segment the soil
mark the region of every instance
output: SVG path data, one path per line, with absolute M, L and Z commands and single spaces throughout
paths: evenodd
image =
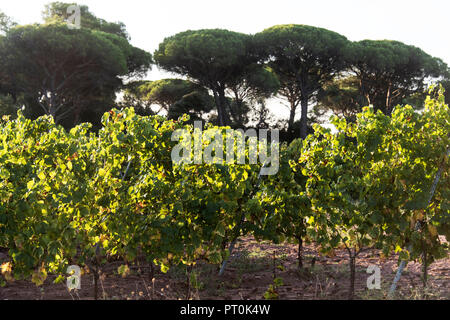
M 148 264 L 141 262 L 139 267 L 135 265 L 130 265 L 130 272 L 125 278 L 118 274 L 118 267 L 125 264 L 121 261 L 109 262 L 102 267 L 99 285 L 99 299 L 116 300 L 168 300 L 188 299 L 215 300 L 219 299 L 234 300 L 260 300 L 265 298 L 276 298 L 286 300 L 339 300 L 348 298 L 349 278 L 349 260 L 346 250 L 336 250 L 334 256 L 319 256 L 316 244 L 306 244 L 303 251 L 304 267 L 300 272 L 297 263 L 297 245 L 286 244 L 278 245 L 267 242 L 259 243 L 249 237 L 239 241 L 223 275 L 218 277 L 218 267 L 199 262 L 191 271 L 189 286 L 185 267 L 173 267 L 165 274 L 157 270 L 152 281 Z M 421 263 L 409 263 L 405 269 L 397 288 L 395 299 L 421 299 L 446 300 L 450 299 L 450 256 L 432 264 L 429 268 L 428 282 L 425 290 L 422 283 Z M 387 292 L 397 270 L 398 256 L 394 255 L 386 259 L 381 259 L 379 250 L 368 250 L 361 253 L 357 259 L 355 299 L 387 299 Z M 69 291 L 65 282 L 57 284 L 52 283 L 56 276 L 49 275 L 42 286 L 37 287 L 29 281 L 16 281 L 7 283 L 5 287 L 0 287 L 0 300 L 94 300 L 94 289 L 92 272 L 87 269 L 81 280 L 81 289 Z M 367 289 L 367 278 L 372 275 L 367 273 L 368 265 L 377 265 L 381 272 L 381 289 Z M 267 294 L 269 287 L 274 285 L 271 296 Z

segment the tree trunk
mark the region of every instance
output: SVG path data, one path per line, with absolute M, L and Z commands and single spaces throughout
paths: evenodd
M 51 93 L 50 94 L 49 105 L 48 107 L 49 115 L 52 116 L 56 124 L 56 105 L 54 96 L 53 92 Z
M 351 254 L 350 255 L 350 283 L 349 296 L 349 300 L 353 300 L 354 299 L 355 283 L 355 272 L 356 260 L 356 256 Z
M 94 285 L 94 299 L 97 300 L 98 300 L 98 288 L 99 272 L 98 267 L 96 264 L 93 269 Z
M 389 116 L 390 116 L 392 112 L 391 107 L 391 84 L 389 84 L 389 85 L 386 98 L 385 110 L 385 114 Z
M 428 257 L 426 249 L 424 244 L 422 244 L 423 258 L 422 267 L 423 277 L 422 282 L 423 280 L 423 288 L 425 292 L 425 290 L 427 286 L 428 270 L 428 264 L 427 266 L 428 261 Z
M 290 104 L 290 114 L 289 118 L 288 127 L 289 139 L 292 140 L 294 139 L 294 124 L 296 111 L 296 107 L 295 102 L 291 101 Z
M 221 126 L 226 126 L 230 124 L 230 120 L 229 115 L 227 111 L 227 103 L 228 103 L 226 98 L 224 89 L 221 89 L 219 92 L 219 98 L 221 111 L 222 117 L 222 122 Z
M 427 254 L 425 252 L 424 256 L 425 254 L 425 259 L 423 265 L 423 286 L 425 290 L 427 286 L 428 272 L 428 268 L 427 264 L 426 257 Z
M 73 125 L 74 127 L 78 125 L 79 123 L 80 125 L 81 109 L 82 109 L 81 106 L 78 106 L 74 108 L 74 118 Z
M 300 138 L 302 139 L 306 139 L 307 135 L 307 121 L 308 103 L 308 99 L 306 94 L 302 96 L 301 103 L 301 111 L 300 130 Z
M 303 268 L 302 249 L 303 249 L 303 241 L 301 237 L 302 236 L 298 236 L 297 238 L 298 242 L 298 268 L 301 269 Z
M 218 115 L 218 125 L 221 126 L 225 126 L 229 123 L 228 118 L 226 112 L 226 100 L 225 93 L 223 89 L 216 89 L 218 90 L 214 90 L 214 98 L 217 109 Z
M 150 282 L 153 282 L 155 270 L 153 262 L 150 262 L 149 274 L 149 278 Z
M 365 97 L 367 101 L 368 105 L 371 105 L 371 101 L 370 96 L 369 94 L 366 94 Z
M 244 120 L 242 115 L 243 99 L 240 98 L 238 92 L 235 90 L 233 90 L 235 103 L 236 108 L 233 110 L 232 106 L 230 106 L 227 102 L 227 106 L 228 104 L 230 108 L 230 116 L 233 118 L 237 125 L 243 127 L 244 125 Z
M 220 100 L 217 92 L 215 90 L 214 92 L 214 99 L 217 110 L 218 116 L 218 125 L 221 126 L 222 124 L 222 110 L 220 106 Z
M 186 300 L 188 300 L 190 299 L 191 285 L 191 275 L 193 267 L 192 265 L 188 265 L 187 267 L 186 265 L 186 279 L 187 285 Z

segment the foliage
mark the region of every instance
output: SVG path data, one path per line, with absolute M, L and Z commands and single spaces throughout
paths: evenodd
M 301 104 L 301 118 L 300 137 L 305 138 L 307 134 L 307 120 L 308 104 L 311 99 L 315 97 L 324 84 L 332 79 L 338 73 L 346 68 L 345 60 L 348 44 L 348 40 L 343 36 L 328 30 L 311 26 L 290 24 L 273 26 L 255 35 L 254 39 L 257 55 L 263 59 L 276 74 L 280 83 L 279 95 L 288 100 L 290 109 L 289 129 L 293 135 L 292 130 L 297 107 Z
M 82 19 L 81 27 L 93 30 L 98 30 L 107 33 L 113 34 L 124 38 L 129 40 L 129 36 L 126 30 L 126 26 L 121 22 L 117 22 L 115 23 L 106 21 L 103 19 L 99 18 L 89 11 L 88 6 L 82 5 L 75 3 L 51 2 L 45 6 L 44 10 L 42 14 L 45 23 L 59 22 L 63 22 L 67 21 L 69 15 L 67 12 L 68 7 L 72 5 L 79 6 Z
M 17 25 L 17 23 L 15 22 L 8 16 L 4 13 L 0 11 L 0 35 L 5 33 L 11 28 Z
M 164 79 L 155 81 L 135 81 L 130 83 L 125 86 L 123 101 L 121 104 L 125 106 L 133 106 L 138 114 L 148 115 L 153 113 L 152 106 L 160 106 L 156 114 L 164 110 L 170 119 L 177 119 L 184 114 L 189 115 L 191 119 L 195 120 L 200 119 L 211 110 L 214 103 L 213 99 L 204 88 L 196 84 L 186 80 L 176 79 Z
M 174 121 L 158 116 L 137 116 L 133 109 L 113 110 L 102 117 L 102 129 L 97 133 L 92 133 L 88 124 L 79 125 L 68 132 L 47 116 L 31 121 L 19 111 L 16 120 L 3 119 L 0 126 L 0 246 L 8 249 L 12 260 L 2 265 L 3 280 L 30 278 L 39 286 L 49 273 L 63 274 L 68 264 L 88 265 L 101 264 L 105 257 L 123 258 L 127 264 L 142 255 L 165 271 L 173 264 L 193 265 L 202 258 L 216 265 L 228 257 L 227 244 L 241 234 L 253 234 L 258 240 L 266 239 L 275 242 L 312 240 L 318 243 L 323 254 L 342 246 L 349 251 L 351 279 L 354 279 L 356 259 L 360 251 L 369 247 L 380 248 L 385 256 L 398 251 L 401 260 L 421 260 L 426 251 L 426 265 L 446 255 L 447 246 L 438 239 L 438 233 L 450 237 L 449 216 L 449 160 L 446 155 L 450 142 L 450 112 L 442 94 L 436 99 L 427 98 L 424 112 L 418 113 L 410 106 L 397 106 L 390 117 L 367 106 L 358 116 L 355 123 L 348 123 L 344 118 L 332 117 L 337 133 L 316 125 L 314 135 L 281 147 L 280 173 L 261 180 L 258 176 L 261 165 L 249 164 L 249 149 L 245 151 L 246 164 L 216 160 L 214 164 L 172 161 L 175 144 L 181 142 L 191 159 L 198 159 L 197 150 L 210 151 L 217 157 L 214 140 L 204 139 L 210 134 L 206 130 L 201 141 L 199 131 L 186 123 L 187 117 Z M 428 205 L 431 186 L 438 168 L 442 168 L 442 176 L 432 200 Z M 210 127 L 226 140 L 230 127 Z M 176 129 L 186 129 L 177 142 L 171 137 Z M 421 229 L 415 230 L 416 221 L 421 221 Z M 412 244 L 412 251 L 405 249 L 407 244 Z M 237 144 L 227 147 L 237 151 Z M 350 298 L 354 294 L 351 281 Z M 242 133 L 230 131 L 239 137 Z
M 69 262 L 81 265 L 94 263 L 99 256 L 120 257 L 132 262 L 139 254 L 144 254 L 148 261 L 160 265 L 164 272 L 172 264 L 184 263 L 189 265 L 202 258 L 218 264 L 226 255 L 224 250 L 228 240 L 241 220 L 240 211 L 248 201 L 257 176 L 257 165 L 219 164 L 185 165 L 172 163 L 171 152 L 175 144 L 171 137 L 174 130 L 182 128 L 192 131 L 192 126 L 184 126 L 182 121 L 166 121 L 160 116 L 146 117 L 137 116 L 132 109 L 107 112 L 102 119 L 103 127 L 97 134 L 89 133 L 89 124 L 80 125 L 67 132 L 46 116 L 33 121 L 25 119 L 19 111 L 18 119 L 2 122 L 0 134 L 1 187 L 0 196 L 0 246 L 8 248 L 12 259 L 14 278 L 29 277 L 34 272 L 40 272 L 33 279 L 40 283 L 44 272 L 63 273 Z M 211 144 L 206 138 L 202 150 Z
M 74 125 L 87 120 L 98 124 L 102 113 L 114 104 L 115 92 L 122 84 L 122 78 L 141 76 L 149 69 L 152 62 L 151 55 L 140 49 L 131 46 L 125 37 L 111 33 L 104 32 L 94 28 L 69 29 L 67 25 L 57 19 L 52 20 L 48 24 L 19 26 L 9 30 L 4 37 L 0 38 L 0 78 L 2 91 L 15 97 L 20 95 L 24 96 L 24 102 L 30 113 L 41 115 L 45 114 L 52 115 L 57 123 L 61 123 L 70 128 Z
M 123 81 L 143 76 L 152 63 L 152 55 L 130 45 L 125 26 L 98 18 L 82 5 L 83 24 L 80 30 L 69 29 L 64 23 L 68 4 L 55 2 L 47 6 L 44 14 L 45 24 L 16 26 L 0 12 L 0 27 L 6 36 L 0 36 L 0 117 L 17 111 L 17 117 L 3 116 L 0 125 L 0 247 L 8 248 L 11 261 L 2 264 L 0 282 L 29 277 L 36 285 L 41 285 L 49 273 L 64 274 L 68 264 L 99 265 L 108 257 L 122 258 L 127 263 L 117 270 L 122 275 L 129 273 L 128 264 L 141 255 L 165 272 L 173 265 L 192 265 L 202 259 L 216 265 L 228 257 L 227 245 L 241 235 L 252 234 L 258 240 L 299 243 L 299 267 L 303 241 L 317 241 L 323 254 L 346 247 L 350 260 L 350 297 L 353 297 L 356 259 L 361 250 L 371 247 L 381 249 L 384 255 L 399 253 L 399 260 L 419 260 L 428 265 L 446 254 L 449 246 L 440 242 L 439 233 L 450 239 L 450 176 L 449 172 L 450 112 L 442 89 L 434 90 L 438 97 L 424 99 L 425 110 L 418 112 L 410 105 L 392 107 L 407 100 L 421 104 L 425 79 L 448 76 L 447 65 L 417 48 L 393 41 L 362 41 L 351 45 L 346 38 L 329 30 L 301 25 L 274 26 L 254 36 L 218 29 L 191 30 L 166 38 L 155 52 L 155 59 L 160 67 L 186 77 L 191 80 L 130 81 L 125 87 L 124 108 L 104 113 L 114 102 L 116 90 L 123 88 Z M 217 139 L 227 140 L 230 132 L 240 139 L 243 134 L 230 128 L 247 126 L 252 115 L 257 128 L 267 127 L 270 119 L 264 101 L 276 94 L 288 100 L 291 113 L 288 126 L 291 141 L 297 124 L 301 139 L 282 145 L 279 174 L 260 179 L 260 164 L 249 164 L 249 148 L 245 149 L 245 164 L 218 160 Z M 318 112 L 333 111 L 332 122 L 337 132 L 315 125 L 308 138 L 308 106 L 311 101 L 319 102 Z M 205 128 L 218 131 L 218 137 L 208 140 L 208 130 L 200 134 L 191 122 L 207 117 L 210 122 Z M 183 154 L 197 161 L 176 163 L 172 156 L 178 141 L 184 145 Z M 215 163 L 198 162 L 198 152 L 214 151 Z M 281 281 L 276 277 L 265 298 L 276 298 Z M 438 169 L 443 172 L 432 199 L 430 192 Z M 169 119 L 154 114 L 153 105 L 159 105 Z M 96 119 L 99 130 L 93 134 L 91 124 L 77 124 Z M 300 123 L 293 121 L 299 104 L 302 110 Z M 178 128 L 185 130 L 177 142 L 172 137 Z M 238 149 L 237 142 L 223 150 L 224 154 Z M 367 101 L 375 106 L 361 108 Z M 209 113 L 217 108 L 217 118 Z
M 4 116 L 5 115 L 12 115 L 16 114 L 18 109 L 16 103 L 14 103 L 14 98 L 9 95 L 4 95 L 0 94 L 0 117 Z
M 324 86 L 322 91 L 318 95 L 318 103 L 313 110 L 316 116 L 321 116 L 330 110 L 334 114 L 345 118 L 349 121 L 355 121 L 357 113 L 361 112 L 362 106 L 366 105 L 366 101 L 359 91 L 359 81 L 354 77 L 345 77 L 343 78 L 335 79 Z
M 376 110 L 380 110 L 386 114 L 390 114 L 395 105 L 404 103 L 404 100 L 415 93 L 420 93 L 425 91 L 425 85 L 427 78 L 431 78 L 438 79 L 442 76 L 448 76 L 448 67 L 441 59 L 430 56 L 419 48 L 396 41 L 384 40 L 380 41 L 368 40 L 364 40 L 359 42 L 353 43 L 349 60 L 350 68 L 354 73 L 360 83 L 360 94 L 364 96 L 370 104 L 374 105 Z
M 427 264 L 445 255 L 444 246 L 436 235 L 440 232 L 448 237 L 448 204 L 449 182 L 447 150 L 450 144 L 449 109 L 445 103 L 442 93 L 437 100 L 427 99 L 425 110 L 421 113 L 416 113 L 411 106 L 396 107 L 391 118 L 366 106 L 357 117 L 356 123 L 352 124 L 341 118 L 333 117 L 332 121 L 338 131 L 333 135 L 329 130 L 316 125 L 316 134 L 305 140 L 298 163 L 292 165 L 308 179 L 306 185 L 306 194 L 311 203 L 311 215 L 308 219 L 307 234 L 320 244 L 323 252 L 329 252 L 341 245 L 348 249 L 353 280 L 355 259 L 363 248 L 372 247 L 382 249 L 384 255 L 389 255 L 392 251 L 399 252 L 401 260 L 413 260 L 419 258 L 422 253 L 427 252 Z M 428 204 L 432 183 L 438 169 L 443 166 L 445 170 L 432 201 Z M 423 227 L 420 231 L 415 230 L 415 225 L 420 219 Z M 404 247 L 410 242 L 414 249 L 409 253 Z M 352 298 L 354 285 L 352 281 L 350 293 Z
M 195 31 L 191 30 L 179 33 L 164 40 L 154 54 L 155 61 L 163 69 L 188 77 L 202 86 L 212 91 L 218 114 L 218 123 L 223 126 L 230 124 L 230 114 L 234 112 L 230 108 L 226 93 L 228 89 L 241 94 L 239 101 L 243 99 L 242 92 L 251 91 L 255 94 L 258 90 L 264 92 L 274 90 L 274 79 L 265 71 L 260 69 L 264 66 L 256 65 L 257 59 L 252 51 L 252 39 L 250 35 L 219 29 L 204 29 Z M 266 80 L 271 82 L 266 84 Z

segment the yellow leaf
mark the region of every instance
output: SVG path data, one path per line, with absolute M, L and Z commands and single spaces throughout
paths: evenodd
M 128 265 L 120 265 L 122 266 L 118 267 L 118 274 L 122 276 L 124 278 L 130 274 L 130 270 Z
M 14 277 L 12 275 L 12 263 L 10 262 L 5 262 L 7 263 L 3 263 L 0 267 L 1 271 L 1 273 L 5 279 L 5 280 L 9 282 L 13 282 L 14 281 Z
M 46 269 L 42 267 L 40 268 L 32 274 L 32 282 L 36 284 L 36 286 L 40 286 L 43 284 L 47 277 L 47 271 L 45 270 Z
M 88 266 L 85 266 L 81 271 L 81 275 L 88 274 L 90 273 L 90 270 Z
M 34 185 L 34 181 L 32 180 L 27 183 L 27 188 L 30 190 Z
M 1 271 L 2 275 L 4 273 L 11 272 L 12 270 L 12 266 L 11 262 L 6 262 L 1 265 Z
M 168 272 L 169 268 L 169 266 L 163 263 L 161 265 L 161 272 L 166 273 Z

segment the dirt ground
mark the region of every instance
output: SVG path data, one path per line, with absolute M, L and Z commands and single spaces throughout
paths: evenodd
M 297 267 L 297 246 L 288 244 L 277 245 L 267 242 L 258 243 L 251 238 L 240 239 L 223 276 L 218 277 L 218 267 L 200 263 L 194 267 L 189 277 L 186 276 L 186 269 L 181 267 L 172 267 L 166 275 L 158 271 L 154 275 L 154 281 L 150 279 L 148 266 L 141 264 L 141 268 L 135 265 L 130 267 L 130 275 L 123 277 L 117 273 L 118 268 L 123 262 L 111 262 L 103 267 L 99 288 L 99 298 L 110 300 L 131 300 L 152 299 L 165 300 L 190 299 L 215 300 L 219 299 L 234 300 L 259 300 L 267 298 L 275 298 L 287 300 L 339 300 L 348 298 L 349 277 L 348 256 L 345 250 L 337 250 L 335 256 L 318 256 L 315 244 L 309 244 L 304 247 L 304 269 L 300 273 Z M 421 264 L 409 262 L 398 285 L 396 299 L 431 299 L 435 300 L 450 299 L 450 256 L 432 264 L 429 269 L 428 284 L 424 291 L 421 276 Z M 369 250 L 360 254 L 357 260 L 355 299 L 387 299 L 387 292 L 397 269 L 397 256 L 382 260 L 377 250 Z M 94 300 L 93 273 L 87 273 L 81 277 L 81 289 L 69 292 L 65 283 L 53 284 L 54 276 L 49 276 L 42 287 L 37 287 L 29 281 L 15 281 L 0 289 L 0 300 L 15 300 L 19 299 L 34 300 Z M 381 270 L 381 290 L 367 288 L 367 267 L 372 264 L 379 266 Z

